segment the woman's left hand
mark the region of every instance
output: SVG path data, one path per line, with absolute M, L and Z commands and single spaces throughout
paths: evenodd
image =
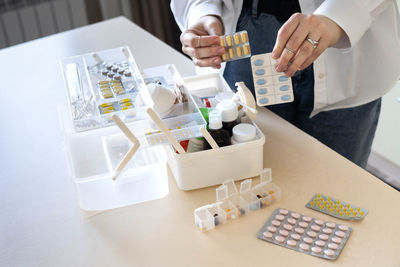
M 307 15 L 299 13 L 294 13 L 289 19 L 279 30 L 276 43 L 271 56 L 278 61 L 278 63 L 275 68 L 280 72 L 284 71 L 287 76 L 290 77 L 298 70 L 303 70 L 318 58 L 323 51 L 336 44 L 344 33 L 342 29 L 332 20 L 322 15 Z

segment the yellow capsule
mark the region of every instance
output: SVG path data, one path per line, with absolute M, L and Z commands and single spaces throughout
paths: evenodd
M 230 212 L 231 210 L 230 209 L 226 209 L 226 212 Z
M 106 107 L 111 106 L 111 103 L 104 103 L 100 105 L 102 108 Z
M 349 208 L 350 208 L 350 204 L 347 204 L 346 207 Z
M 332 204 L 330 205 L 333 205 L 333 201 L 332 200 L 328 201 Z
M 314 206 L 314 202 L 312 200 L 310 203 L 311 206 Z
M 269 191 L 269 194 L 272 194 L 270 195 L 274 194 L 274 191 Z
M 228 59 L 228 54 L 226 53 L 225 52 L 222 56 L 222 60 L 225 61 Z
M 229 50 L 229 56 L 231 59 L 234 58 L 234 52 L 233 48 L 229 48 L 228 52 Z
M 336 212 L 339 213 L 341 211 L 338 209 L 336 209 Z
M 241 57 L 242 55 L 242 46 L 241 48 L 240 46 L 236 48 L 236 53 L 238 57 Z
M 364 212 L 362 211 L 360 211 L 360 215 L 363 216 L 364 214 Z
M 334 209 L 338 208 L 337 207 L 336 204 L 333 205 Z
M 104 80 L 103 81 L 99 81 L 98 83 L 99 85 L 108 84 L 108 81 Z
M 340 204 L 340 201 L 338 199 L 336 203 L 339 204 Z
M 321 198 L 321 194 L 317 194 L 318 199 L 320 196 Z
M 240 35 L 237 33 L 236 33 L 233 35 L 235 44 L 240 44 Z
M 323 205 L 319 205 L 319 207 L 321 210 L 325 207 Z
M 132 103 L 130 102 L 126 103 L 124 103 L 123 106 L 127 107 L 132 106 Z
M 248 45 L 244 45 L 243 47 L 243 51 L 244 55 L 249 55 L 250 53 L 250 46 Z
M 127 110 L 129 108 L 127 107 L 122 107 L 121 109 L 123 110 Z
M 113 94 L 111 93 L 103 93 L 103 97 L 106 98 L 112 98 L 113 96 Z
M 348 216 L 351 214 L 347 211 L 346 214 Z
M 344 208 L 344 212 L 347 212 L 347 208 Z
M 329 209 L 330 213 L 333 213 L 333 209 L 331 208 Z
M 350 208 L 350 211 L 353 212 L 353 208 Z
M 340 203 L 340 208 L 343 209 L 343 205 L 341 204 Z
M 114 110 L 114 107 L 113 106 L 109 106 L 109 107 L 104 108 L 104 110 L 108 110 L 109 111 Z
M 220 38 L 220 46 L 224 47 L 225 46 L 224 39 L 222 38 Z
M 177 129 L 181 129 L 181 126 L 178 126 Z
M 353 212 L 353 215 L 356 216 L 357 216 L 357 212 Z
M 360 207 L 359 208 L 358 206 L 357 211 L 360 211 Z
M 330 197 L 327 197 L 327 200 L 330 201 Z
M 319 201 L 318 198 L 314 198 L 313 200 L 315 201 Z
M 229 35 L 225 37 L 225 38 L 227 45 L 228 46 L 232 46 L 232 37 Z
M 325 200 L 323 202 L 325 206 L 327 203 L 327 201 Z
M 242 42 L 248 42 L 248 37 L 247 32 L 243 31 L 245 32 L 241 32 L 241 36 Z
M 102 113 L 107 114 L 111 112 L 112 111 L 105 111 Z
M 338 213 L 341 215 L 339 216 L 343 216 L 343 212 Z

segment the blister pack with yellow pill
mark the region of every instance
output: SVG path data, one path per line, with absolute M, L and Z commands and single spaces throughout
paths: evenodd
M 344 201 L 339 200 L 335 198 L 326 196 L 321 194 L 315 194 L 311 200 L 306 204 L 306 207 L 313 209 L 332 216 L 338 218 L 346 220 L 360 220 L 364 218 L 367 214 L 368 210 L 348 203 Z
M 239 59 L 246 58 L 251 56 L 251 52 L 250 47 L 248 35 L 247 31 L 241 31 L 231 34 L 225 35 L 220 37 L 220 46 L 226 47 L 225 48 L 225 52 L 222 56 L 222 60 L 226 62 Z

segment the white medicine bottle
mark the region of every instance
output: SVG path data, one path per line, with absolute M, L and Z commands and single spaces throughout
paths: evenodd
M 256 133 L 256 129 L 254 125 L 247 123 L 241 123 L 232 128 L 232 132 L 233 134 L 231 139 L 231 143 L 234 144 L 242 143 L 251 141 L 256 139 L 257 138 Z

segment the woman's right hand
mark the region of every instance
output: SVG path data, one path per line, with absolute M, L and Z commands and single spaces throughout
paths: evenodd
M 220 19 L 213 15 L 208 15 L 200 18 L 198 22 L 190 28 L 189 28 L 181 34 L 180 38 L 182 45 L 182 51 L 193 59 L 194 64 L 201 67 L 211 67 L 220 69 L 222 60 L 221 56 L 225 53 L 225 48 L 220 46 L 220 40 L 219 36 L 223 35 L 224 31 L 224 27 Z

